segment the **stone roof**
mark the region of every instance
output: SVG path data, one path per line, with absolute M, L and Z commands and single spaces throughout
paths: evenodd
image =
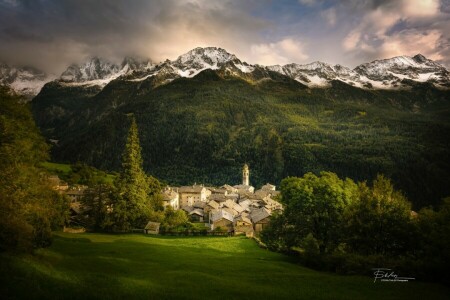
M 163 201 L 171 201 L 177 198 L 178 194 L 178 193 L 172 190 L 165 190 L 162 195 L 163 195 Z
M 204 211 L 201 209 L 197 209 L 199 208 L 195 209 L 190 212 L 189 211 L 189 215 L 193 215 L 195 214 L 203 217 L 204 215 Z
M 239 204 L 243 209 L 247 209 L 252 203 L 252 201 L 248 199 L 244 199 L 240 201 L 239 200 Z
M 219 203 L 215 202 L 217 201 L 212 200 L 208 202 L 207 205 L 208 206 L 209 206 L 214 209 L 218 209 L 219 207 Z
M 225 196 L 222 194 L 212 194 L 212 195 L 208 197 L 210 198 L 208 199 L 213 200 L 217 202 L 223 202 L 227 200 L 226 196 Z
M 226 207 L 221 209 L 231 214 L 232 216 L 233 214 L 233 217 L 240 215 L 239 214 L 237 211 L 231 208 Z
M 229 199 L 227 199 L 223 204 L 223 206 L 230 208 L 233 208 L 235 204 L 235 202 L 233 200 Z
M 240 205 L 236 203 L 235 204 L 233 207 L 233 209 L 237 211 L 238 213 L 242 213 L 245 209 Z
M 236 221 L 241 221 L 246 223 L 250 225 L 252 224 L 252 223 L 251 219 L 250 219 L 248 214 L 242 214 L 236 218 Z
M 224 188 L 209 188 L 209 189 L 212 193 L 213 194 L 225 194 L 225 196 L 228 192 L 228 190 Z
M 236 190 L 237 189 L 227 184 L 224 185 L 220 187 L 227 190 L 230 192 L 235 192 Z
M 202 201 L 196 201 L 193 205 L 194 208 L 199 208 L 203 209 L 206 205 L 206 203 Z
M 194 210 L 193 206 L 189 206 L 185 205 L 180 208 L 188 213 L 192 211 L 193 210 Z
M 157 231 L 159 230 L 160 224 L 161 223 L 149 221 L 145 227 L 144 229 L 146 230 Z
M 224 210 L 225 209 L 221 209 L 216 211 L 211 215 L 211 221 L 213 222 L 217 221 L 221 219 L 225 219 L 230 221 L 233 222 L 234 218 L 234 216 L 230 213 Z
M 261 190 L 275 191 L 276 190 L 276 186 L 268 183 L 264 185 L 261 188 Z
M 253 223 L 256 223 L 270 216 L 271 215 L 270 211 L 263 207 L 263 208 L 256 209 L 251 212 L 250 216 Z
M 181 193 L 199 193 L 204 192 L 205 189 L 204 186 L 200 185 L 195 185 L 191 186 L 183 186 L 179 188 L 178 192 Z

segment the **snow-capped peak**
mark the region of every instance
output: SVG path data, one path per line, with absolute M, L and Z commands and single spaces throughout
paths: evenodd
M 150 59 L 145 59 L 130 57 L 125 57 L 122 62 L 121 65 L 120 69 L 125 73 L 133 71 L 138 70 L 150 69 L 153 65 Z
M 221 48 L 211 47 L 206 47 L 204 48 L 198 47 L 178 57 L 173 63 L 179 65 L 184 65 L 186 68 L 191 66 L 195 68 L 196 67 L 202 68 L 210 66 L 217 66 L 228 62 L 237 59 L 235 55 L 229 53 L 225 50 Z
M 93 57 L 81 65 L 73 64 L 61 75 L 61 80 L 67 82 L 79 82 L 90 81 L 94 80 L 105 79 L 119 72 L 120 70 L 119 66 L 108 61 L 97 57 Z
M 339 80 L 351 85 L 362 88 L 389 89 L 409 88 L 412 82 L 429 82 L 440 88 L 450 88 L 450 72 L 443 66 L 419 54 L 412 57 L 408 56 L 399 56 L 387 59 L 376 60 L 368 63 L 362 64 L 352 70 L 342 65 L 332 65 L 318 61 L 307 64 L 299 64 L 293 63 L 282 66 L 278 65 L 265 67 L 258 65 L 251 65 L 241 61 L 234 55 L 221 48 L 213 47 L 198 48 L 189 51 L 172 61 L 168 60 L 158 64 L 153 64 L 150 60 L 126 57 L 119 65 L 98 57 L 93 57 L 81 64 L 72 64 L 60 75 L 59 82 L 63 85 L 88 86 L 97 86 L 101 88 L 113 80 L 118 78 L 134 82 L 139 82 L 152 78 L 153 86 L 165 84 L 177 78 L 184 77 L 193 77 L 206 69 L 218 70 L 223 76 L 235 76 L 250 80 L 257 78 L 270 78 L 268 71 L 276 72 L 289 77 L 311 87 L 323 87 L 330 86 L 333 80 Z M 37 94 L 45 83 L 54 78 L 32 68 L 25 68 L 10 67 L 4 63 L 0 63 L 0 84 L 8 85 L 20 93 L 33 96 Z
M 26 66 L 22 67 L 14 66 L 10 66 L 5 63 L 0 63 L 0 85 L 6 85 L 13 89 L 17 93 L 26 97 L 30 99 L 37 94 L 38 94 L 42 87 L 49 81 L 53 80 L 56 77 L 53 75 L 49 75 L 42 71 L 32 67 Z

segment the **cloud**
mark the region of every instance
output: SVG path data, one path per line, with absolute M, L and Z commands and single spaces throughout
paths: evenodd
M 366 1 L 366 6 L 360 7 L 359 24 L 350 30 L 344 38 L 341 45 L 348 55 L 358 58 L 367 60 L 390 57 L 400 55 L 413 55 L 419 53 L 448 65 L 450 64 L 450 59 L 444 48 L 445 42 L 449 40 L 450 14 L 440 10 L 441 4 L 439 0 L 401 0 L 399 1 Z
M 304 5 L 311 6 L 315 4 L 316 2 L 316 0 L 298 0 L 299 3 Z
M 259 32 L 269 26 L 269 22 L 261 18 L 252 16 L 245 10 L 250 6 L 251 1 L 244 4 L 234 1 L 213 1 L 201 0 L 179 1 L 175 0 L 133 1 L 117 0 L 113 1 L 97 0 L 25 1 L 0 1 L 0 41 L 0 58 L 10 62 L 19 62 L 34 65 L 51 71 L 60 72 L 71 62 L 80 62 L 89 56 L 98 55 L 117 62 L 126 55 L 134 55 L 148 57 L 157 62 L 168 58 L 173 59 L 185 52 L 199 46 L 220 46 L 231 52 L 243 53 L 244 58 L 251 58 L 249 44 L 262 42 Z
M 156 62 L 172 59 L 198 46 L 214 46 L 221 47 L 250 63 L 268 64 L 305 63 L 316 60 L 352 66 L 374 59 L 383 58 L 389 55 L 420 53 L 437 59 L 450 66 L 450 0 L 356 0 L 334 1 L 312 0 L 282 1 L 260 0 L 151 0 L 113 0 L 0 0 L 0 59 L 9 63 L 30 64 L 47 71 L 62 72 L 70 63 L 81 62 L 89 56 L 98 55 L 118 63 L 124 56 L 131 55 L 150 58 Z
M 335 8 L 331 8 L 324 10 L 321 14 L 321 16 L 326 20 L 328 24 L 332 26 L 336 25 L 337 17 L 336 13 L 336 9 Z
M 295 62 L 300 63 L 306 61 L 309 57 L 304 51 L 303 46 L 300 42 L 295 40 L 291 38 L 286 38 L 274 43 L 269 43 L 255 44 L 251 46 L 251 52 L 253 57 L 253 61 L 259 64 L 266 65 L 285 64 Z

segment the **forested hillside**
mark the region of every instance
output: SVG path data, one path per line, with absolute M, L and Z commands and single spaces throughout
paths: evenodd
M 450 195 L 450 154 L 448 138 L 450 134 L 450 92 L 434 89 L 431 85 L 418 83 L 410 90 L 391 91 L 383 90 L 363 90 L 335 80 L 330 88 L 311 89 L 285 76 L 274 73 L 262 80 L 253 78 L 241 79 L 210 70 L 206 70 L 191 79 L 181 78 L 157 87 L 151 77 L 143 81 L 113 80 L 102 90 L 66 86 L 56 82 L 48 83 L 31 104 L 38 125 L 48 139 L 56 140 L 52 150 L 53 159 L 60 162 L 83 162 L 105 170 L 117 170 L 120 165 L 120 156 L 125 142 L 127 115 L 134 114 L 139 129 L 145 170 L 149 173 L 171 184 L 190 184 L 202 182 L 206 184 L 240 183 L 240 168 L 246 161 L 251 167 L 251 184 L 257 186 L 269 182 L 277 184 L 286 176 L 301 176 L 307 172 L 333 171 L 341 177 L 349 177 L 355 180 L 371 180 L 380 172 L 392 178 L 396 187 L 403 190 L 416 208 L 439 202 L 441 198 Z

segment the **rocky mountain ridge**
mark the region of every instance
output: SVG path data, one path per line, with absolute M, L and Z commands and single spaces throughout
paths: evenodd
M 173 60 L 169 60 L 156 64 L 148 60 L 127 57 L 118 65 L 98 57 L 94 57 L 82 64 L 72 64 L 55 81 L 64 86 L 81 86 L 102 88 L 115 79 L 137 82 L 151 80 L 153 86 L 160 86 L 178 78 L 192 78 L 206 69 L 214 70 L 222 76 L 228 76 L 239 77 L 247 81 L 257 82 L 263 79 L 271 79 L 270 71 L 286 76 L 311 88 L 325 88 L 331 86 L 331 81 L 338 80 L 358 88 L 369 89 L 407 89 L 416 84 L 427 82 L 441 89 L 450 89 L 450 73 L 444 66 L 427 58 L 420 54 L 413 57 L 405 56 L 400 56 L 388 59 L 384 59 L 362 64 L 353 69 L 340 65 L 332 65 L 318 61 L 307 64 L 299 64 L 293 63 L 282 66 L 278 65 L 270 66 L 252 65 L 242 61 L 234 55 L 221 48 L 211 47 L 202 48 L 198 47 Z M 32 96 L 37 94 L 45 83 L 54 79 L 42 72 L 31 68 L 10 68 L 3 63 L 0 67 L 0 84 L 8 85 L 18 93 Z

